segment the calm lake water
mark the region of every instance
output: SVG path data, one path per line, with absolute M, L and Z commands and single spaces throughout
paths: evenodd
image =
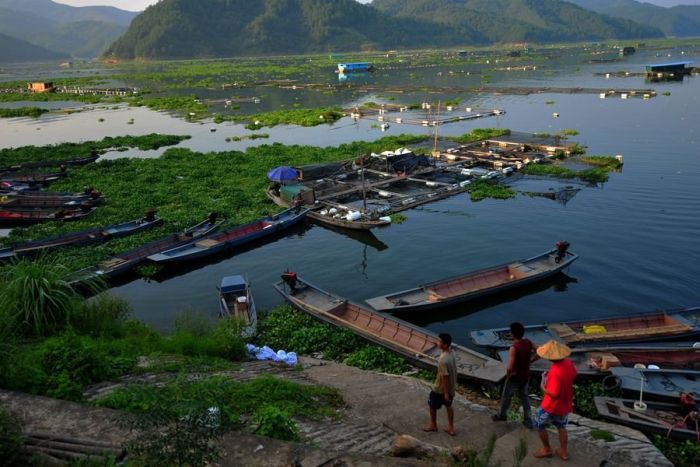
M 314 225 L 303 226 L 283 237 L 182 269 L 148 282 L 138 278 L 111 291 L 130 300 L 135 316 L 160 329 L 170 329 L 176 315 L 184 310 L 200 310 L 213 316 L 217 314 L 217 284 L 223 275 L 244 274 L 252 281 L 257 307 L 267 309 L 283 302 L 270 286 L 287 267 L 324 289 L 358 301 L 463 272 L 531 256 L 549 249 L 557 240 L 566 239 L 580 258 L 563 277 L 520 291 L 437 312 L 401 316 L 437 332 L 450 331 L 459 343 L 468 343 L 469 330 L 504 325 L 516 319 L 528 324 L 623 314 L 659 308 L 698 305 L 700 301 L 700 96 L 700 77 L 687 77 L 681 82 L 645 83 L 643 77 L 610 78 L 594 76 L 594 72 L 643 71 L 643 64 L 675 60 L 698 60 L 695 51 L 678 50 L 642 51 L 620 63 L 586 64 L 586 58 L 570 56 L 556 58 L 528 72 L 490 72 L 491 85 L 611 88 L 655 88 L 660 95 L 652 99 L 599 99 L 598 94 L 537 94 L 522 96 L 409 94 L 396 96 L 397 104 L 460 97 L 463 106 L 506 109 L 501 117 L 442 126 L 440 134 L 461 134 L 477 127 L 499 127 L 531 133 L 576 129 L 580 134 L 572 139 L 588 146 L 588 154 L 624 155 L 625 168 L 602 187 L 585 187 L 565 206 L 551 200 L 521 196 L 513 200 L 471 202 L 467 195 L 460 195 L 406 212 L 407 222 L 362 235 L 342 233 Z M 229 150 L 274 142 L 331 146 L 354 140 L 372 140 L 385 134 L 424 133 L 426 128 L 394 124 L 383 134 L 367 121 L 342 120 L 335 125 L 312 128 L 280 127 L 261 130 L 271 135 L 270 139 L 226 144 L 225 137 L 250 133 L 237 124 L 195 124 L 140 108 L 107 108 L 66 115 L 49 114 L 37 119 L 0 120 L 0 147 L 98 139 L 110 135 L 161 133 L 189 134 L 194 137 L 181 145 L 200 151 Z M 432 68 L 415 71 L 385 71 L 361 79 L 418 83 L 427 86 L 474 86 L 481 79 Z M 264 88 L 254 92 L 276 102 L 305 102 L 312 99 L 350 106 L 365 100 L 381 101 L 382 96 L 345 93 L 331 95 Z M 157 157 L 162 151 L 145 154 L 136 151 L 105 156 Z M 541 187 L 556 186 L 556 181 L 537 182 Z

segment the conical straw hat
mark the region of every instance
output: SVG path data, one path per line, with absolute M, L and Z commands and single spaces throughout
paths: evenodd
M 546 343 L 542 345 L 537 348 L 537 354 L 542 358 L 549 360 L 561 360 L 567 357 L 571 354 L 571 349 L 567 346 L 555 340 L 551 340 Z

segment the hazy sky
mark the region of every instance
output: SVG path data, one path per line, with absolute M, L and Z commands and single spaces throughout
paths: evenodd
M 54 0 L 60 3 L 76 6 L 99 5 L 109 5 L 128 10 L 137 11 L 145 9 L 146 6 L 156 3 L 158 0 Z M 671 6 L 680 4 L 695 5 L 700 5 L 700 0 L 646 0 L 646 3 L 652 3 L 664 6 Z M 358 0 L 365 4 L 371 0 Z

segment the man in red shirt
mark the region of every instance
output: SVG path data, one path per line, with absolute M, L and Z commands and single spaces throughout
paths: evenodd
M 507 420 L 507 411 L 510 405 L 514 393 L 517 393 L 523 406 L 524 424 L 527 428 L 532 428 L 531 410 L 528 392 L 530 373 L 530 364 L 534 357 L 536 359 L 534 352 L 536 348 L 532 342 L 528 338 L 524 338 L 525 330 L 524 326 L 518 322 L 514 322 L 510 324 L 510 331 L 513 339 L 513 343 L 509 350 L 509 355 L 507 367 L 507 378 L 503 390 L 501 401 L 500 412 L 491 418 L 495 421 L 503 421 Z
M 536 425 L 539 436 L 543 444 L 543 448 L 534 453 L 534 457 L 552 457 L 554 451 L 562 460 L 569 460 L 567 448 L 568 436 L 566 429 L 568 418 L 568 414 L 572 412 L 573 406 L 573 382 L 577 374 L 574 364 L 566 358 L 570 355 L 571 351 L 567 346 L 554 340 L 550 341 L 537 348 L 537 354 L 542 358 L 553 361 L 549 371 L 543 374 L 541 385 L 544 395 L 542 402 L 536 414 Z M 548 424 L 554 425 L 558 430 L 560 446 L 556 451 L 552 450 L 546 428 Z

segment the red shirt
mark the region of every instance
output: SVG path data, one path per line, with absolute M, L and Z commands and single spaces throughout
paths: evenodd
M 529 339 L 521 339 L 514 342 L 513 346 L 515 350 L 515 358 L 513 370 L 513 373 L 510 377 L 511 380 L 519 382 L 528 382 L 530 375 L 530 364 L 532 356 L 533 344 Z
M 574 364 L 568 359 L 558 361 L 554 361 L 547 375 L 545 388 L 548 393 L 553 395 L 544 394 L 541 406 L 546 412 L 553 415 L 564 416 L 572 412 L 573 406 L 573 382 L 577 374 Z

